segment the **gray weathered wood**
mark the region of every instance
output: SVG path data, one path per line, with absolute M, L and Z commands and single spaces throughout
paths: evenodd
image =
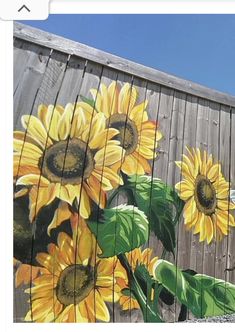
M 186 104 L 184 124 L 184 134 L 183 143 L 184 149 L 183 153 L 187 155 L 186 147 L 190 148 L 195 146 L 197 127 L 198 97 L 188 95 L 187 97 Z M 191 263 L 190 258 L 191 260 L 190 250 L 192 242 L 193 236 L 191 229 L 187 231 L 184 222 L 183 218 L 181 218 L 178 234 L 177 248 L 177 252 L 178 266 L 181 268 L 186 269 L 191 268 Z M 188 311 L 187 317 L 191 317 Z M 180 173 L 179 168 L 175 171 Z M 182 175 L 180 179 L 182 181 Z
M 219 154 L 218 159 L 221 164 L 221 170 L 223 175 L 227 181 L 229 181 L 230 161 L 230 107 L 221 106 L 220 121 L 220 125 L 219 148 Z M 220 242 L 217 242 L 216 249 L 216 257 L 215 272 L 215 276 L 222 279 L 225 279 L 226 275 L 225 271 L 227 263 L 228 237 L 224 236 Z
M 208 115 L 209 105 L 208 101 L 200 99 L 199 98 L 198 105 L 197 128 L 196 137 L 196 141 L 194 145 L 194 147 L 198 148 L 202 151 L 207 151 L 208 145 Z M 204 247 L 203 242 L 199 242 L 199 235 L 197 234 L 198 235 L 193 235 L 192 240 L 191 247 L 190 268 L 194 270 L 198 273 L 203 273 L 203 263 Z
M 230 230 L 229 236 L 228 251 L 228 264 L 227 268 L 228 268 L 226 277 L 229 282 L 235 283 L 235 229 L 233 226 Z M 230 189 L 235 190 L 235 150 L 234 146 L 235 138 L 235 108 L 232 108 L 231 111 L 231 120 L 230 118 L 231 124 L 230 122 L 231 130 L 231 134 L 230 141 L 231 139 L 230 152 Z M 234 209 L 231 215 L 235 216 Z
M 38 47 L 29 43 L 25 43 L 23 51 L 17 51 L 18 44 L 16 44 L 16 51 L 14 57 L 14 63 L 15 61 L 14 70 L 14 80 L 15 84 L 14 99 L 14 128 L 17 129 L 23 128 L 21 126 L 21 116 L 24 114 L 32 114 L 35 103 L 35 99 L 37 99 L 38 93 L 46 72 L 47 68 L 47 63 L 50 58 L 50 49 Z M 26 56 L 27 62 L 24 61 Z M 22 68 L 20 70 L 16 68 Z
M 219 145 L 214 143 L 219 141 L 219 136 L 220 114 L 220 105 L 218 104 L 210 103 L 209 106 L 208 132 L 208 147 L 207 151 L 208 155 L 212 154 L 213 160 L 217 161 L 219 157 L 219 148 L 218 150 Z M 213 240 L 209 245 L 205 243 L 204 244 L 203 270 L 203 273 L 207 274 L 211 276 L 215 276 L 215 267 L 213 263 L 215 259 L 216 251 L 216 243 L 213 238 Z
M 183 149 L 182 153 L 187 154 L 185 147 L 194 147 L 195 143 L 196 135 L 196 129 L 197 129 L 195 125 L 197 121 L 197 107 L 198 109 L 197 101 L 197 97 L 187 96 L 186 102 L 185 115 L 184 125 L 183 132 L 184 130 L 183 145 Z M 190 230 L 187 232 L 183 221 L 182 219 L 179 226 L 178 237 L 178 247 L 177 251 L 178 257 L 178 266 L 184 269 L 189 268 L 190 264 L 190 255 L 187 249 L 191 247 L 191 240 L 192 234 Z M 175 171 L 179 174 L 181 171 L 177 168 Z M 182 175 L 179 181 L 183 180 Z M 182 155 L 179 160 L 180 162 L 182 159 Z M 179 159 L 174 159 L 177 160 Z
M 219 103 L 228 105 L 235 106 L 235 97 L 213 90 L 192 82 L 174 76 L 130 61 L 90 47 L 55 35 L 27 26 L 17 22 L 14 26 L 14 35 L 19 38 L 38 44 L 49 47 L 68 54 L 73 54 L 102 64 L 111 68 L 114 68 L 124 72 L 138 76 L 149 81 L 157 83 L 191 94 L 204 98 L 219 102 Z

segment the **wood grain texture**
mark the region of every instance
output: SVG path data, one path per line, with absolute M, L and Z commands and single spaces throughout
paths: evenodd
M 185 115 L 183 132 L 184 132 L 183 142 L 182 153 L 187 154 L 186 147 L 193 147 L 195 143 L 197 126 L 196 125 L 197 119 L 198 101 L 197 97 L 187 96 L 186 98 Z M 182 219 L 180 225 L 179 223 L 177 254 L 178 258 L 178 266 L 186 270 L 191 264 L 190 259 L 189 248 L 191 247 L 192 235 L 191 231 L 186 231 L 186 228 Z M 175 168 L 175 171 L 178 176 L 178 182 L 182 180 L 182 176 L 180 170 L 177 168 Z M 180 156 L 179 159 L 174 159 L 181 161 L 183 156 Z
M 198 104 L 198 98 L 194 96 L 187 95 L 186 99 L 186 103 L 184 125 L 183 149 L 182 153 L 187 154 L 186 147 L 194 147 L 195 145 L 197 129 Z M 177 253 L 177 257 L 178 267 L 183 269 L 187 269 L 192 266 L 191 261 L 191 254 L 190 252 L 194 237 L 191 231 L 187 231 L 182 217 L 180 223 L 178 226 L 178 230 Z M 180 180 L 182 180 L 182 175 L 179 169 L 177 167 L 176 171 L 180 176 Z M 187 312 L 188 319 L 192 318 L 191 312 Z M 182 161 L 182 157 L 178 160 Z M 176 317 L 174 315 L 174 320 Z
M 63 52 L 69 54 L 73 54 L 89 60 L 97 62 L 109 67 L 137 76 L 155 83 L 158 83 L 171 88 L 204 98 L 223 103 L 227 105 L 235 106 L 235 97 L 213 90 L 192 82 L 174 76 L 130 61 L 90 47 L 55 35 L 24 25 L 20 23 L 14 23 L 14 35 L 19 38 Z
M 208 156 L 208 158 L 210 154 L 212 154 L 214 161 L 217 162 L 219 158 L 219 143 L 215 144 L 215 142 L 219 142 L 220 124 L 220 104 L 210 103 L 208 113 L 209 111 L 208 126 L 208 146 L 207 150 Z M 204 273 L 213 276 L 215 276 L 215 267 L 213 263 L 214 260 L 215 262 L 216 250 L 216 244 L 213 240 L 213 242 L 208 245 L 209 244 L 204 243 L 203 271 Z
M 38 47 L 29 43 L 24 43 L 23 50 L 18 48 L 18 44 L 16 44 L 14 56 L 14 100 L 14 129 L 22 129 L 21 122 L 21 116 L 24 114 L 33 114 L 35 106 L 36 100 L 38 99 L 38 95 L 41 91 L 40 89 L 43 84 L 47 70 L 47 64 L 50 59 L 50 49 Z
M 230 129 L 231 131 L 230 124 L 230 107 L 221 106 L 220 121 L 219 146 L 219 151 L 218 160 L 221 164 L 221 170 L 223 175 L 227 181 L 229 181 L 230 175 Z M 226 276 L 227 261 L 228 249 L 228 237 L 224 237 L 221 241 L 216 243 L 216 257 L 215 272 L 215 276 L 224 280 Z
M 197 122 L 197 126 L 196 137 L 194 145 L 195 149 L 196 147 L 203 151 L 207 152 L 208 146 L 208 132 L 209 110 L 209 102 L 200 98 L 198 101 Z M 191 249 L 190 247 L 191 252 L 190 263 L 190 268 L 198 273 L 203 273 L 203 265 L 204 247 L 203 243 L 199 241 L 199 235 L 194 235 L 192 238 Z
M 168 167 L 168 178 L 167 183 L 173 186 L 182 180 L 182 176 L 176 168 L 175 163 L 176 160 L 182 160 L 184 136 L 185 119 L 186 103 L 187 96 L 185 94 L 176 92 L 174 96 L 172 119 L 170 138 L 169 158 Z M 179 245 L 182 241 L 180 237 L 180 234 L 185 231 L 185 230 L 182 224 L 183 218 L 181 219 L 176 227 L 176 245 L 175 260 L 173 261 L 178 268 L 183 268 L 182 259 L 180 259 L 179 250 Z M 179 311 L 180 313 L 180 307 L 177 301 L 175 299 L 174 314 L 174 321 L 178 321 Z M 176 283 L 175 288 L 178 287 Z
M 230 176 L 230 190 L 235 190 L 235 150 L 234 146 L 235 138 L 235 108 L 231 108 L 230 113 L 230 126 L 231 130 L 230 137 L 230 170 L 229 168 Z M 228 268 L 226 276 L 227 280 L 233 283 L 234 283 L 235 279 L 235 230 L 233 227 L 230 231 L 229 235 L 228 244 L 228 261 L 227 268 Z M 235 215 L 234 210 L 233 212 L 231 211 L 232 214 Z

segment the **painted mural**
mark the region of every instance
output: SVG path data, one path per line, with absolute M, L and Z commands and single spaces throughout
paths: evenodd
M 157 165 L 158 149 L 164 136 L 160 124 L 148 118 L 148 100 L 139 100 L 137 88 L 128 83 L 120 85 L 115 81 L 108 85 L 100 84 L 99 89 L 92 89 L 75 104 L 59 105 L 39 105 L 37 116 L 25 114 L 22 118 L 23 131 L 14 131 L 14 173 L 15 195 L 14 250 L 15 284 L 16 288 L 24 285 L 30 307 L 23 320 L 27 322 L 110 322 L 112 307 L 117 304 L 122 311 L 141 309 L 144 322 L 164 322 L 159 303 L 169 306 L 176 301 L 181 305 L 178 321 L 186 320 L 188 311 L 198 318 L 220 315 L 235 312 L 235 285 L 190 269 L 182 270 L 174 261 L 177 239 L 176 229 L 179 223 L 183 222 L 187 230 L 199 241 L 209 245 L 220 241 L 234 230 L 235 222 L 233 212 L 235 204 L 230 195 L 230 183 L 223 175 L 221 164 L 205 151 L 187 145 L 181 160 L 176 160 L 175 165 L 181 174 L 181 180 L 173 187 L 154 177 L 152 171 Z M 150 234 L 163 244 L 162 256 L 156 257 L 150 244 Z

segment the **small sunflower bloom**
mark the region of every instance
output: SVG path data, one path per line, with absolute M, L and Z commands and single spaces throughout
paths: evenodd
M 151 258 L 152 254 L 152 249 L 148 248 L 147 248 L 142 251 L 141 252 L 141 248 L 137 248 L 132 251 L 126 254 L 126 256 L 130 265 L 132 270 L 135 271 L 135 270 L 137 266 L 142 264 L 146 267 L 148 271 L 151 276 L 153 275 L 153 268 L 158 259 L 158 257 Z M 126 295 L 121 292 L 119 302 L 122 308 L 122 310 L 126 310 L 139 309 L 140 307 L 137 300 L 131 295 Z M 119 261 L 117 265 L 118 270 L 123 272 L 124 276 L 125 277 L 121 276 L 117 278 L 117 282 L 120 287 L 121 291 L 125 289 L 129 288 L 128 283 L 128 277 L 125 270 L 121 265 Z M 153 293 L 152 291 L 152 295 L 153 297 Z
M 213 240 L 220 240 L 229 233 L 229 227 L 235 227 L 235 223 L 233 215 L 229 211 L 235 208 L 235 204 L 230 202 L 229 193 L 229 182 L 226 181 L 221 171 L 221 167 L 220 163 L 213 163 L 212 155 L 208 155 L 206 151 L 202 152 L 198 149 L 191 149 L 187 148 L 187 155 L 183 155 L 182 161 L 177 161 L 176 164 L 180 169 L 183 177 L 182 181 L 176 184 L 176 188 L 179 192 L 180 198 L 185 201 L 184 212 L 183 210 L 184 220 L 187 230 L 193 229 L 193 234 L 200 234 L 199 239 L 200 242 L 205 241 L 209 244 Z

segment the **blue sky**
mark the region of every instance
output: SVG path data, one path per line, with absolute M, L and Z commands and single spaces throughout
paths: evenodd
M 235 95 L 235 15 L 51 15 L 47 21 L 27 21 L 23 23 L 48 31 L 128 59 L 204 85 L 230 94 Z

